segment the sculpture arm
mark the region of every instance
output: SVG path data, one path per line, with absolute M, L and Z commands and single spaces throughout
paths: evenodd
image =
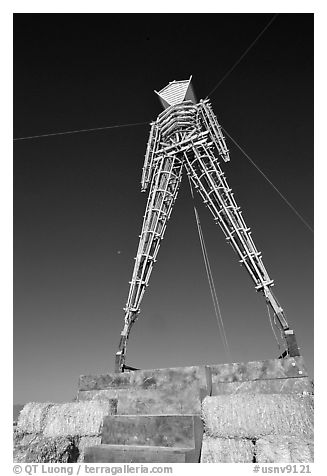
M 154 168 L 154 158 L 157 147 L 159 140 L 160 134 L 159 129 L 156 122 L 152 122 L 151 125 L 150 133 L 147 146 L 144 163 L 142 174 L 141 187 L 141 191 L 144 192 L 146 191 L 151 181 Z
M 219 154 L 223 159 L 226 163 L 230 160 L 229 151 L 226 144 L 225 139 L 220 126 L 216 117 L 211 107 L 209 100 L 201 100 L 198 106 L 199 116 L 203 126 L 209 133 L 210 137 L 214 144 Z

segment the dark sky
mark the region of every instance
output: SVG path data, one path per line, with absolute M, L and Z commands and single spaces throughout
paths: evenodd
M 123 308 L 126 301 L 147 196 L 140 193 L 140 181 L 149 127 L 144 125 L 109 130 L 18 141 L 14 145 L 14 401 L 69 401 L 76 393 L 79 374 L 112 372 L 123 319 Z M 169 81 L 192 78 L 198 100 L 205 97 L 247 48 L 271 18 L 270 14 L 14 14 L 14 137 L 155 120 L 162 108 L 153 90 L 163 88 Z M 313 227 L 313 14 L 280 14 L 242 61 L 211 96 L 212 105 L 220 122 L 309 223 Z M 128 363 L 139 368 L 155 368 L 226 362 L 208 286 L 187 183 L 185 177 L 143 302 L 140 316 L 132 331 L 128 349 Z M 274 290 L 297 337 L 309 370 L 313 376 L 313 235 L 235 146 L 228 140 L 232 162 L 222 165 L 266 266 L 275 283 Z M 250 279 L 198 197 L 197 202 L 233 361 L 258 360 L 277 357 L 278 351 L 269 323 L 264 298 L 256 293 Z

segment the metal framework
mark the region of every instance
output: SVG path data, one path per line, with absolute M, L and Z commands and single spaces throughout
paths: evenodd
M 143 192 L 150 188 L 138 248 L 125 311 L 125 323 L 121 335 L 115 368 L 116 372 L 132 369 L 125 364 L 127 342 L 131 328 L 138 316 L 142 299 L 150 277 L 178 192 L 184 166 L 192 182 L 223 232 L 226 238 L 238 256 L 241 264 L 247 271 L 254 283 L 256 290 L 263 293 L 267 302 L 272 309 L 285 339 L 285 350 L 281 357 L 300 355 L 294 332 L 290 330 L 282 309 L 272 292 L 273 281 L 269 276 L 252 238 L 250 229 L 245 223 L 240 208 L 237 204 L 220 165 L 220 159 L 227 163 L 230 159 L 229 154 L 221 128 L 213 111 L 209 100 L 201 100 L 197 104 L 190 80 L 170 82 L 167 86 L 157 93 L 164 109 L 152 123 L 146 151 L 141 183 Z

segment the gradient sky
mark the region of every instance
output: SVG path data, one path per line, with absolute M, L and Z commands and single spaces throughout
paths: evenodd
M 69 401 L 76 395 L 79 374 L 112 372 L 123 316 L 147 195 L 140 193 L 140 181 L 149 127 L 144 125 L 102 131 L 18 141 L 14 144 L 14 401 Z M 163 88 L 169 81 L 192 78 L 197 98 L 205 98 L 273 16 L 269 14 L 14 14 L 14 137 L 155 120 L 162 108 L 153 90 Z M 220 122 L 309 223 L 313 227 L 313 14 L 280 14 L 247 55 L 211 96 L 212 105 Z M 126 363 L 139 368 L 156 368 L 226 362 L 208 286 L 187 183 L 185 177 L 142 306 L 140 318 L 132 329 Z M 269 273 L 275 281 L 274 290 L 297 337 L 309 371 L 313 377 L 313 235 L 234 145 L 228 140 L 232 162 L 222 165 Z M 250 279 L 198 196 L 196 200 L 206 241 L 233 361 L 258 360 L 277 357 L 278 351 L 269 323 L 264 298 L 255 291 Z

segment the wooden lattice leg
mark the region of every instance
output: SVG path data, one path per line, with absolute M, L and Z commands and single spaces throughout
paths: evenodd
M 205 143 L 200 145 L 194 145 L 191 149 L 184 153 L 186 168 L 194 185 L 198 190 L 204 202 L 211 212 L 215 220 L 220 226 L 226 238 L 238 255 L 240 263 L 246 268 L 254 283 L 257 290 L 263 292 L 268 303 L 272 308 L 283 331 L 289 355 L 299 355 L 299 353 L 293 331 L 290 331 L 282 310 L 270 289 L 270 287 L 273 283 L 268 274 L 262 261 L 261 254 L 257 249 L 252 239 L 250 229 L 246 225 L 241 212 L 234 198 L 232 191 L 227 182 L 223 172 L 220 167 L 218 160 L 213 153 L 211 147 Z
M 231 244 L 239 256 L 241 263 L 245 265 L 257 288 L 267 285 L 272 283 L 262 262 L 260 252 L 258 252 L 252 239 L 250 229 L 246 225 L 242 216 L 242 213 L 237 205 L 233 195 L 232 190 L 228 185 L 223 172 L 220 167 L 217 159 L 208 146 L 206 144 L 199 146 L 194 146 L 191 153 L 189 152 L 185 154 L 186 160 L 186 167 L 195 186 L 199 190 L 204 202 L 211 212 L 215 220 L 220 226 L 226 238 Z
M 128 297 L 125 309 L 125 324 L 122 332 L 118 351 L 116 355 L 116 372 L 124 371 L 127 342 L 131 328 L 136 319 L 140 309 L 140 305 L 153 268 L 166 228 L 175 201 L 177 196 L 181 179 L 182 166 L 182 162 L 173 155 L 161 157 L 157 164 L 156 168 L 153 175 L 139 242 L 139 244 Z

